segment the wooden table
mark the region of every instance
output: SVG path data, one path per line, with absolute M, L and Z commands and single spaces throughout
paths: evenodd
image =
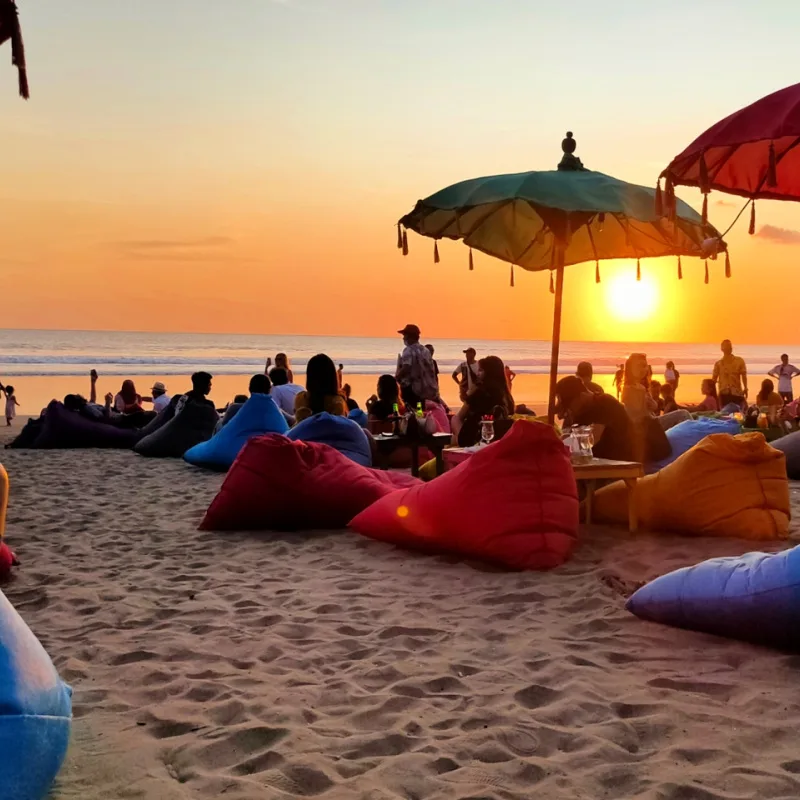
M 638 517 L 636 499 L 637 483 L 639 478 L 644 477 L 644 470 L 642 464 L 634 462 L 617 461 L 595 458 L 591 462 L 584 464 L 572 464 L 576 480 L 587 482 L 585 503 L 586 523 L 590 524 L 592 520 L 592 501 L 597 480 L 623 480 L 628 489 L 629 531 L 635 533 L 638 529 Z
M 414 477 L 419 477 L 419 451 L 421 447 L 427 448 L 435 455 L 437 476 L 444 473 L 443 449 L 452 442 L 452 435 L 448 433 L 436 433 L 412 437 L 405 435 L 381 434 L 373 436 L 379 457 L 378 467 L 382 469 L 389 469 L 389 458 L 397 449 L 407 447 L 411 450 L 411 472 Z

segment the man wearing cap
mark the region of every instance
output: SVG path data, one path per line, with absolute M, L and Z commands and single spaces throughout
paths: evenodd
M 632 422 L 624 406 L 609 394 L 596 394 L 590 391 L 578 376 L 571 376 L 561 379 L 556 385 L 556 415 L 571 425 L 592 425 L 594 438 L 593 452 L 595 457 L 623 461 L 634 460 L 635 446 Z
M 155 412 L 160 412 L 169 405 L 171 399 L 167 392 L 164 382 L 156 381 L 152 387 L 152 400 Z
M 458 384 L 460 397 L 463 402 L 473 389 L 480 382 L 479 369 L 476 358 L 476 350 L 469 346 L 464 352 L 466 359 L 456 368 L 452 374 L 453 380 Z
M 409 324 L 397 332 L 403 336 L 404 350 L 398 357 L 396 379 L 400 385 L 403 400 L 408 407 L 415 408 L 420 403 L 428 400 L 435 401 L 439 394 L 439 389 L 431 355 L 427 348 L 420 343 L 420 330 L 418 326 Z

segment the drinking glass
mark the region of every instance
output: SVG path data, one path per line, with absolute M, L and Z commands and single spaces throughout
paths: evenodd
M 491 443 L 494 437 L 494 424 L 493 420 L 483 420 L 481 423 L 481 438 L 483 446 Z

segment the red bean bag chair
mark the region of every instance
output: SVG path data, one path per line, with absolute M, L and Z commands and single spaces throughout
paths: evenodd
M 287 530 L 344 528 L 352 518 L 380 498 L 400 488 L 417 485 L 419 481 L 407 475 L 380 471 L 359 465 L 347 456 L 327 445 L 314 442 L 292 441 L 281 435 L 267 435 L 249 439 L 230 469 L 221 489 L 207 511 L 199 528 L 209 530 Z
M 407 547 L 440 552 L 444 551 L 494 562 L 513 569 L 546 569 L 558 566 L 568 559 L 576 543 L 578 527 L 578 502 L 576 484 L 567 450 L 552 428 L 540 423 L 516 422 L 507 435 L 500 441 L 481 449 L 463 463 L 432 482 L 396 492 L 381 499 L 357 516 L 349 526 L 365 536 Z

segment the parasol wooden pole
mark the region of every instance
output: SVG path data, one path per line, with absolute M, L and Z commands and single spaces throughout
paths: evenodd
M 555 297 L 552 342 L 548 413 L 548 422 L 552 425 L 555 420 L 555 390 L 558 377 L 558 365 L 559 355 L 563 289 L 564 274 L 563 251 L 559 251 L 556 273 Z

